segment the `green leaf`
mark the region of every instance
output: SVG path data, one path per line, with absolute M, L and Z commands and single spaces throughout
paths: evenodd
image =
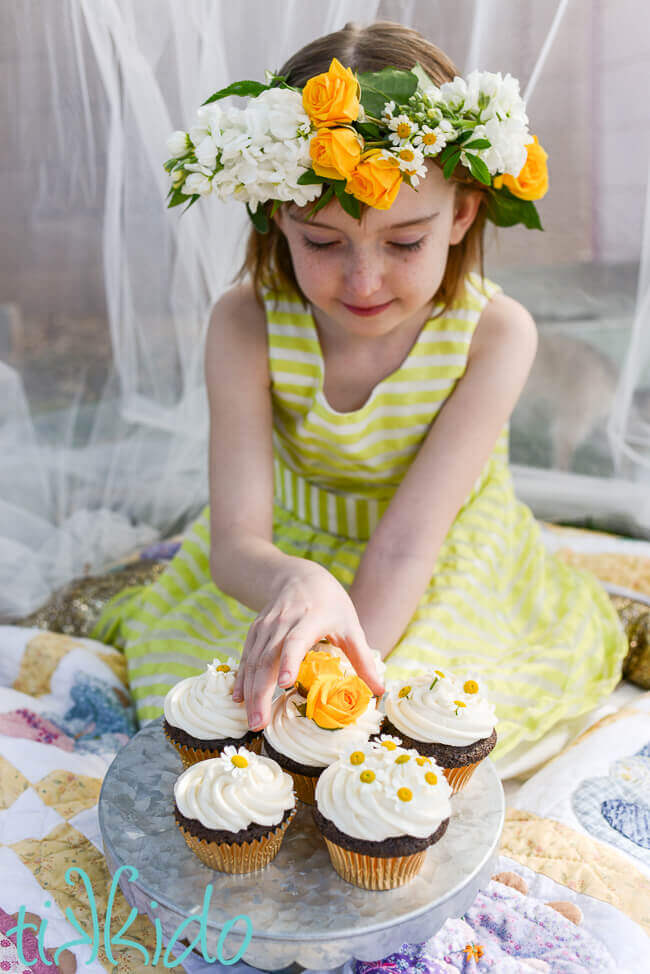
M 175 167 L 180 160 L 177 158 L 173 158 L 165 161 L 163 165 L 166 172 L 170 173 Z
M 332 183 L 338 200 L 344 211 L 356 219 L 360 221 L 361 213 L 359 200 L 345 191 L 345 184 L 341 181 L 336 181 Z
M 191 198 L 182 215 L 187 212 L 191 206 L 195 204 L 200 198 L 200 194 L 196 194 L 191 197 Z
M 326 178 L 318 175 L 311 169 L 308 169 L 298 178 L 297 183 L 300 185 L 309 185 L 322 184 L 326 182 Z
M 393 100 L 398 104 L 405 104 L 417 88 L 418 80 L 415 74 L 411 71 L 405 71 L 389 67 L 377 72 L 367 72 L 356 75 L 361 86 L 361 103 L 368 114 L 375 117 L 380 117 L 386 102 Z
M 356 130 L 363 136 L 365 140 L 380 140 L 384 138 L 385 133 L 378 124 L 367 122 L 356 122 L 355 125 Z
M 298 705 L 299 704 L 294 703 L 294 705 L 296 709 L 301 716 L 306 717 L 306 703 Z
M 234 95 L 244 97 L 250 96 L 254 97 L 258 95 L 263 91 L 268 89 L 269 86 L 256 81 L 246 80 L 235 82 L 211 95 L 202 105 L 206 105 L 229 96 Z
M 168 208 L 172 208 L 181 204 L 189 198 L 183 194 L 179 197 L 173 196 L 168 204 Z
M 271 218 L 273 218 L 275 214 L 278 210 L 281 205 L 281 201 L 279 200 L 274 200 L 273 203 L 269 216 Z
M 440 153 L 438 157 L 443 164 L 455 153 L 460 151 L 456 143 L 453 143 L 446 146 Z
M 269 220 L 262 204 L 258 204 L 256 210 L 252 211 L 248 203 L 246 205 L 246 209 L 251 220 L 256 230 L 262 234 L 266 234 L 269 229 Z
M 529 229 L 543 230 L 539 216 L 533 202 L 522 200 L 516 197 L 504 186 L 497 190 L 492 189 L 487 198 L 487 217 L 498 226 L 507 227 L 521 223 Z
M 335 190 L 333 185 L 329 185 L 319 198 L 315 203 L 311 210 L 309 212 L 308 217 L 311 218 L 327 204 L 333 198 Z
M 449 156 L 444 165 L 443 170 L 443 174 L 446 179 L 450 178 L 460 158 L 461 150 L 456 148 L 454 152 Z
M 427 74 L 420 64 L 416 63 L 414 67 L 411 69 L 411 73 L 415 76 L 418 84 L 421 89 L 425 91 L 435 85 L 431 78 Z
M 463 147 L 465 150 L 470 149 L 483 149 L 492 147 L 490 141 L 484 138 L 479 138 L 473 140 L 469 142 L 464 143 Z
M 488 169 L 484 161 L 471 153 L 466 154 L 470 170 L 475 179 L 476 179 L 485 185 L 491 185 L 491 177 Z

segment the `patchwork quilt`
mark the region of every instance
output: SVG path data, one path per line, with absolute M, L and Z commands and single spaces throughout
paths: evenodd
M 371 963 L 351 959 L 343 968 L 318 974 L 451 974 L 457 972 L 580 974 L 629 974 L 647 969 L 650 952 L 650 694 L 624 683 L 582 726 L 564 727 L 499 773 L 507 778 L 508 809 L 496 873 L 463 917 L 451 919 L 424 944 L 405 944 L 394 954 Z M 122 654 L 90 639 L 30 628 L 0 625 L 0 972 L 133 972 L 167 968 L 156 955 L 156 929 L 147 916 L 134 914 L 118 888 L 111 897 L 111 878 L 102 850 L 96 809 L 103 778 L 115 754 L 137 730 Z M 603 580 L 650 595 L 650 545 L 590 533 L 547 528 L 547 543 L 570 561 L 597 573 Z M 255 972 L 247 964 L 210 964 L 192 954 L 178 967 L 191 973 L 208 971 Z M 129 927 L 120 944 L 105 943 L 98 929 L 110 906 L 114 931 Z M 133 558 L 171 558 L 179 542 L 175 540 Z
M 397 953 L 372 963 L 350 960 L 338 974 L 379 974 L 385 972 L 551 972 L 574 974 L 637 972 L 650 947 L 650 694 L 640 694 L 635 702 L 602 719 L 520 787 L 512 791 L 497 873 L 463 917 L 450 920 L 425 944 L 405 944 Z M 0 628 L 0 972 L 37 971 L 140 972 L 152 966 L 157 933 L 146 915 L 135 917 L 121 946 L 92 941 L 94 917 L 105 917 L 112 882 L 102 851 L 96 808 L 102 779 L 114 755 L 136 730 L 120 652 L 92 641 L 18 627 Z M 181 965 L 188 971 L 218 970 L 255 971 L 241 962 L 234 965 L 209 964 L 193 954 Z M 112 905 L 114 931 L 126 924 L 132 911 L 118 890 Z M 20 955 L 16 928 L 20 921 L 24 927 Z

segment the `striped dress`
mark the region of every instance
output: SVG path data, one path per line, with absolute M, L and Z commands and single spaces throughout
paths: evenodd
M 594 577 L 567 566 L 546 552 L 532 512 L 515 499 L 507 459 L 508 430 L 504 428 L 486 465 L 450 529 L 432 570 L 430 582 L 401 640 L 387 658 L 386 679 L 406 679 L 423 668 L 435 666 L 485 679 L 499 716 L 497 758 L 542 735 L 557 722 L 591 709 L 616 686 L 627 645 L 614 608 Z M 324 366 L 314 318 L 295 297 L 270 293 L 265 297 L 272 394 L 275 483 L 274 542 L 283 552 L 320 562 L 347 588 L 351 584 L 365 546 L 437 414 L 465 370 L 471 338 L 485 304 L 501 288 L 473 274 L 467 278 L 463 298 L 425 324 L 404 363 L 375 387 L 363 407 L 343 414 L 330 406 L 323 393 Z M 166 691 L 177 681 L 200 670 L 215 657 L 239 656 L 254 613 L 215 587 L 209 576 L 209 509 L 189 530 L 181 549 L 158 580 L 146 588 L 122 592 L 106 609 L 94 633 L 125 648 L 130 684 L 141 722 L 160 716 Z

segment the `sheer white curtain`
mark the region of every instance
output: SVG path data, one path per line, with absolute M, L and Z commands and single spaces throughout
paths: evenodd
M 19 615 L 35 609 L 57 585 L 82 572 L 98 571 L 136 546 L 182 527 L 207 501 L 206 447 L 207 415 L 202 373 L 202 346 L 210 308 L 239 266 L 246 227 L 243 207 L 207 200 L 184 214 L 166 210 L 165 140 L 171 130 L 189 125 L 196 108 L 210 93 L 235 78 L 260 78 L 306 42 L 351 20 L 393 19 L 417 28 L 448 52 L 459 68 L 511 71 L 528 91 L 531 126 L 549 152 L 552 190 L 539 207 L 546 231 L 505 230 L 488 234 L 488 272 L 547 323 L 549 361 L 576 341 L 565 322 L 604 318 L 600 265 L 631 267 L 626 324 L 617 333 L 617 361 L 593 347 L 594 366 L 577 374 L 599 401 L 601 375 L 610 375 L 608 464 L 594 475 L 552 469 L 568 430 L 574 429 L 578 406 L 551 394 L 553 412 L 540 425 L 556 431 L 550 454 L 537 459 L 526 452 L 539 430 L 539 412 L 523 410 L 516 429 L 516 474 L 520 492 L 542 516 L 614 518 L 632 510 L 632 529 L 649 532 L 650 430 L 645 392 L 649 369 L 650 220 L 646 212 L 642 271 L 636 281 L 643 231 L 620 242 L 611 215 L 613 201 L 645 199 L 649 119 L 627 118 L 628 130 L 603 123 L 602 95 L 612 98 L 610 80 L 614 76 L 622 97 L 642 99 L 635 72 L 650 52 L 621 3 L 580 0 L 333 0 L 315 5 L 286 0 L 137 0 L 26 0 L 0 8 L 0 68 L 4 73 L 7 138 L 0 148 L 0 528 L 0 614 Z M 625 154 L 628 132 L 636 137 L 633 159 L 645 150 L 643 179 L 621 166 L 615 193 L 606 167 Z M 623 41 L 635 42 L 633 67 L 620 66 L 610 47 L 612 17 Z M 575 265 L 590 273 L 576 280 L 566 273 Z

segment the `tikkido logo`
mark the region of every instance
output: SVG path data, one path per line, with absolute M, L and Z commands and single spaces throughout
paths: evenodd
M 159 917 L 152 918 L 156 936 L 156 947 L 152 958 L 144 945 L 123 936 L 138 916 L 138 910 L 133 907 L 125 923 L 116 934 L 111 933 L 113 907 L 122 874 L 129 871 L 128 881 L 135 881 L 139 874 L 136 867 L 124 864 L 116 870 L 111 883 L 101 937 L 95 895 L 88 875 L 81 867 L 69 867 L 65 874 L 66 883 L 72 887 L 76 885 L 75 874 L 83 884 L 88 902 L 92 928 L 92 934 L 84 930 L 70 907 L 65 909 L 65 916 L 80 935 L 80 939 L 68 941 L 54 952 L 54 965 L 58 964 L 61 953 L 73 947 L 90 946 L 92 950 L 86 964 L 96 961 L 102 943 L 109 963 L 115 966 L 119 963 L 113 953 L 113 947 L 121 946 L 134 948 L 142 954 L 144 966 L 159 964 L 163 950 L 163 932 Z M 170 969 L 184 962 L 191 952 L 199 950 L 206 963 L 218 963 L 228 966 L 240 961 L 252 938 L 252 922 L 248 914 L 240 914 L 228 921 L 223 927 L 217 943 L 215 958 L 209 955 L 207 944 L 207 922 L 213 886 L 208 884 L 205 891 L 201 913 L 185 917 L 167 941 L 163 957 L 164 967 Z M 40 961 L 48 966 L 53 966 L 44 953 L 44 939 L 48 920 L 43 918 L 37 932 L 36 925 L 25 921 L 26 905 L 19 909 L 16 926 L 5 932 L 5 936 L 16 935 L 17 954 L 21 964 L 29 968 Z M 225 940 L 239 921 L 243 922 L 245 932 L 232 932 L 239 939 L 243 936 L 243 942 L 234 956 L 227 959 L 222 955 Z M 24 956 L 23 934 L 28 928 L 37 933 L 38 957 L 29 959 Z M 177 958 L 171 954 L 192 923 L 198 923 L 199 929 L 194 939 Z M 152 911 L 158 907 L 157 901 L 150 901 Z M 49 899 L 44 905 L 51 906 Z

